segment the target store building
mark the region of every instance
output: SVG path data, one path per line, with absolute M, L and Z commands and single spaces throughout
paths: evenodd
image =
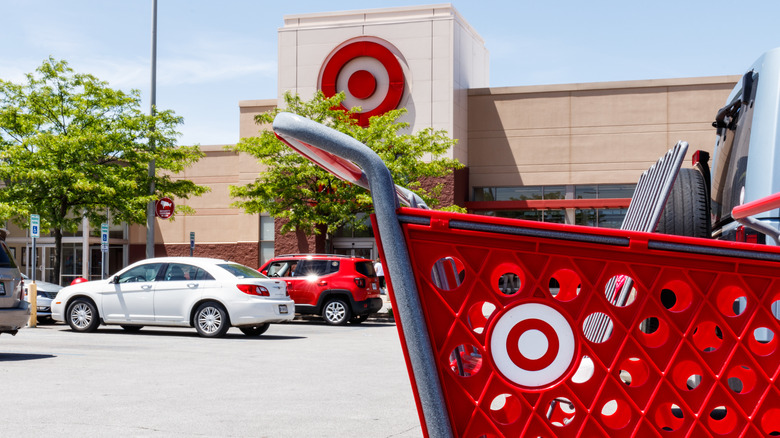
M 685 78 L 613 82 L 502 87 L 490 88 L 489 49 L 477 30 L 449 4 L 284 16 L 284 24 L 278 31 L 278 93 L 273 99 L 239 101 L 241 137 L 253 136 L 269 126 L 257 126 L 253 116 L 276 107 L 287 90 L 309 99 L 318 89 L 328 94 L 345 91 L 345 105 L 362 107 L 361 121 L 390 109 L 407 108 L 404 118 L 413 131 L 430 127 L 447 131 L 459 143 L 448 153 L 466 166 L 446 178 L 442 204 L 459 204 L 474 213 L 593 226 L 618 227 L 640 175 L 681 138 L 691 143 L 690 149 L 712 150 L 715 138 L 711 122 L 740 76 Z M 189 235 L 195 232 L 196 255 L 227 256 L 255 267 L 276 254 L 296 252 L 337 252 L 372 258 L 377 255 L 372 235 L 344 230 L 332 238 L 332 246 L 325 248 L 324 239 L 293 233 L 281 236 L 273 219 L 264 215 L 248 215 L 232 207 L 227 187 L 254 181 L 260 168 L 252 157 L 223 150 L 223 145 L 202 147 L 207 157 L 181 175 L 213 189 L 208 195 L 187 201 L 198 213 L 171 221 L 158 220 L 157 252 L 161 254 L 189 255 Z M 143 256 L 144 229 L 128 234 L 131 258 Z
M 287 90 L 309 99 L 318 90 L 346 93 L 345 105 L 362 107 L 361 121 L 393 108 L 407 108 L 404 119 L 414 131 L 429 127 L 446 130 L 459 143 L 448 153 L 466 166 L 444 179 L 443 205 L 458 204 L 475 213 L 534 220 L 607 227 L 618 227 L 640 174 L 680 139 L 690 142 L 690 150 L 712 150 L 715 138 L 711 122 L 740 76 L 729 76 L 530 86 L 490 87 L 489 45 L 450 4 L 432 5 L 285 16 L 278 32 L 278 96 L 249 96 L 239 103 L 240 137 L 254 136 L 269 126 L 257 126 L 253 116 L 276 107 Z M 180 175 L 212 190 L 200 198 L 173 201 L 191 206 L 197 214 L 156 220 L 156 255 L 189 255 L 192 242 L 195 256 L 224 257 L 257 267 L 275 254 L 299 252 L 333 252 L 375 258 L 377 253 L 371 232 L 340 231 L 326 248 L 324 239 L 298 233 L 278 234 L 279 224 L 265 214 L 249 215 L 231 206 L 229 187 L 253 182 L 261 168 L 253 157 L 225 150 L 225 145 L 200 146 L 206 157 Z M 59 280 L 65 282 L 71 276 L 99 277 L 100 247 L 95 226 L 87 223 L 65 242 L 65 251 L 73 261 Z M 146 228 L 111 224 L 109 264 L 116 268 L 145 257 Z M 28 276 L 30 244 L 23 231 L 12 232 L 9 243 Z M 46 270 L 54 241 L 38 239 L 39 256 Z

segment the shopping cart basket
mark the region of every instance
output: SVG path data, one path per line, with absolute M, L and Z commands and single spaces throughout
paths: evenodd
M 424 433 L 429 436 L 490 437 L 646 437 L 780 436 L 780 387 L 777 382 L 780 359 L 778 348 L 780 292 L 780 248 L 757 245 L 443 212 L 399 205 L 420 205 L 411 193 L 395 187 L 386 167 L 375 153 L 354 139 L 298 116 L 284 113 L 277 116 L 273 127 L 279 137 L 299 152 L 345 180 L 370 188 L 375 208 L 374 223 Z M 631 287 L 625 300 L 615 304 L 609 297 L 623 287 Z

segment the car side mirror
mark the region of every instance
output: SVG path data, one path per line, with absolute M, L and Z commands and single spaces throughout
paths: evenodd
M 117 275 L 113 277 L 112 276 L 111 283 L 115 284 L 118 284 L 119 282 L 119 276 Z

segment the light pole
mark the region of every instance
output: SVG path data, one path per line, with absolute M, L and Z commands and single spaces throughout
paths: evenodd
M 152 4 L 151 69 L 150 115 L 154 118 L 156 111 L 156 56 L 157 22 L 157 0 L 152 0 Z M 155 231 L 155 203 L 152 199 L 147 205 L 146 224 L 147 229 L 146 248 L 146 257 L 150 258 L 154 257 Z M 151 159 L 149 163 L 148 175 L 150 180 L 149 187 L 149 191 L 150 197 L 154 195 L 156 190 L 154 181 L 155 173 L 155 160 Z M 154 151 L 155 147 L 153 135 L 150 135 L 149 142 L 150 151 Z M 154 132 L 154 124 L 151 131 Z

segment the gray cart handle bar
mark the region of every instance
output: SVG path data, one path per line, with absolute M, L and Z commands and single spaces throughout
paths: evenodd
M 298 115 L 282 112 L 277 115 L 273 123 L 273 129 L 279 138 L 305 157 L 342 179 L 370 190 L 374 205 L 377 225 L 393 290 L 397 314 L 400 320 L 426 430 L 430 437 L 449 437 L 453 436 L 428 332 L 414 278 L 408 251 L 396 213 L 400 203 L 415 207 L 427 208 L 419 197 L 406 189 L 395 185 L 389 170 L 377 154 L 367 146 L 345 134 Z

